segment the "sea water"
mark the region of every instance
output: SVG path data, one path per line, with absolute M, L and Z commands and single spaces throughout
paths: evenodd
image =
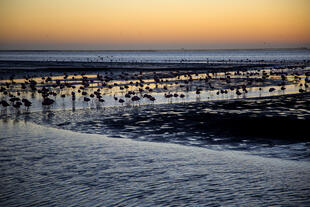
M 215 61 L 262 61 L 260 60 L 269 61 L 301 61 L 310 60 L 310 50 L 304 49 L 290 49 L 286 50 L 284 49 L 280 50 L 275 49 L 273 50 L 220 50 L 198 51 L 0 51 L 0 61 L 50 61 L 95 62 L 140 62 L 163 63 L 203 63 Z

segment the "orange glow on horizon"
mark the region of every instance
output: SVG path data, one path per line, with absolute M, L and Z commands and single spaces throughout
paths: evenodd
M 43 44 L 73 44 L 77 43 L 84 44 L 143 44 L 189 44 L 219 43 L 223 42 L 232 43 L 255 43 L 259 42 L 282 43 L 310 43 L 310 1 L 304 0 L 254 0 L 250 1 L 244 0 L 221 0 L 215 1 L 193 0 L 189 1 L 185 0 L 93 0 L 86 1 L 78 0 L 55 0 L 51 1 L 45 0 L 4 0 L 0 5 L 0 44 L 38 43 Z

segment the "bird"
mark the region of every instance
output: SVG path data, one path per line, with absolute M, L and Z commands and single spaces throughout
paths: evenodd
M 24 98 L 22 100 L 23 104 L 24 102 L 25 107 L 29 108 L 32 104 L 30 101 Z
M 43 103 L 42 101 L 42 105 L 48 106 L 53 104 L 55 101 L 49 98 L 44 98 Z
M 18 101 L 14 103 L 13 106 L 15 108 L 21 108 L 19 107 L 23 104 L 22 103 Z
M 133 96 L 131 99 L 133 102 L 138 101 L 141 99 L 137 96 Z
M 119 101 L 119 103 L 123 104 L 125 101 L 124 100 L 120 98 Z
M 7 107 L 11 105 L 10 104 L 4 100 L 3 100 L 0 102 L 3 107 Z
M 275 88 L 271 88 L 270 87 L 269 92 L 272 92 L 276 90 Z
M 202 89 L 196 89 L 196 94 L 199 95 L 201 90 Z
M 84 101 L 87 102 L 91 101 L 90 100 L 90 98 L 86 97 L 84 97 Z
M 306 91 L 303 89 L 299 89 L 300 94 L 301 93 L 304 93 Z

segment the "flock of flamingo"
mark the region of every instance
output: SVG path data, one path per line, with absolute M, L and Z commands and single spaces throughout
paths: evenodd
M 115 101 L 123 105 L 125 103 L 138 103 L 142 99 L 146 99 L 152 103 L 156 101 L 155 93 L 162 92 L 165 99 L 178 98 L 184 99 L 187 92 L 194 91 L 198 97 L 203 90 L 217 90 L 216 95 L 232 92 L 239 96 L 248 93 L 248 88 L 258 83 L 264 83 L 272 76 L 278 76 L 280 81 L 278 84 L 281 88 L 280 90 L 285 91 L 288 79 L 287 76 L 292 74 L 294 83 L 299 84 L 299 92 L 303 93 L 307 91 L 310 81 L 310 72 L 304 72 L 305 78 L 303 83 L 299 73 L 289 73 L 279 69 L 269 71 L 261 69 L 253 71 L 239 71 L 219 73 L 203 73 L 183 71 L 163 72 L 158 71 L 148 72 L 106 72 L 102 74 L 92 75 L 86 75 L 86 73 L 69 75 L 65 73 L 63 76 L 57 77 L 48 76 L 40 77 L 32 77 L 26 76 L 22 79 L 15 79 L 12 75 L 10 80 L 0 81 L 0 105 L 4 108 L 13 107 L 18 109 L 23 106 L 28 110 L 32 105 L 31 100 L 27 99 L 24 94 L 28 92 L 33 93 L 37 93 L 42 97 L 41 102 L 42 106 L 48 106 L 53 105 L 56 101 L 56 97 L 64 98 L 70 95 L 73 102 L 77 100 L 77 96 L 82 97 L 82 102 L 89 102 L 94 100 L 100 103 L 105 102 L 104 96 L 110 94 Z M 270 87 L 269 92 L 271 93 L 277 89 Z M 66 89 L 70 89 L 70 93 L 64 93 Z M 235 77 L 242 77 L 243 82 Z M 262 90 L 261 86 L 258 90 Z

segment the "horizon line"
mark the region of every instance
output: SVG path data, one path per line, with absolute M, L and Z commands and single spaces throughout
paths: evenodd
M 221 48 L 216 49 L 187 49 L 183 48 L 177 49 L 107 49 L 109 50 L 99 49 L 0 49 L 0 52 L 15 52 L 21 51 L 28 52 L 42 52 L 57 51 L 61 52 L 72 51 L 80 52 L 78 51 L 87 51 L 92 52 L 90 51 L 97 52 L 95 51 L 106 52 L 150 52 L 179 51 L 229 51 L 250 50 L 302 50 L 310 50 L 310 48 L 308 47 L 279 47 L 275 48 L 229 48 L 225 49 Z

